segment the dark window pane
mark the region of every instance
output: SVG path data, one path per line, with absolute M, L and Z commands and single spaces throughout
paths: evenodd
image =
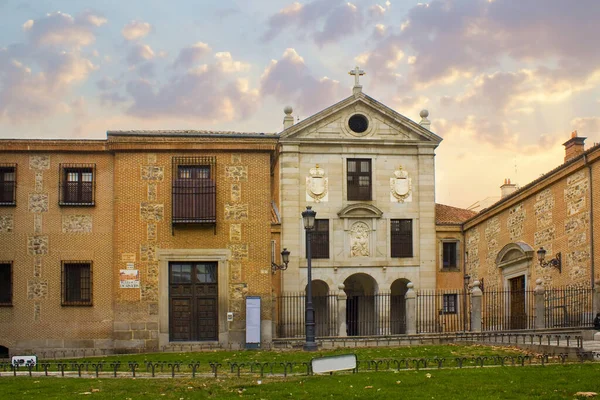
M 12 263 L 0 263 L 0 305 L 12 305 Z
M 347 159 L 347 196 L 348 200 L 371 200 L 371 183 L 372 179 L 371 174 L 371 160 L 359 159 Z
M 216 186 L 214 180 L 210 179 L 211 175 L 211 171 L 210 166 L 202 165 L 179 165 L 177 168 L 177 177 L 173 182 L 173 223 L 212 223 L 216 222 Z
M 443 312 L 446 313 L 456 313 L 457 311 L 457 294 L 444 294 L 443 297 Z
M 16 188 L 16 180 L 15 182 L 16 174 L 16 167 L 0 167 L 0 204 L 9 205 L 14 205 L 16 200 L 16 194 L 15 196 Z
M 443 268 L 457 268 L 457 242 L 443 242 Z
M 315 227 L 310 234 L 311 242 L 311 258 L 321 259 L 325 259 L 329 258 L 329 219 L 315 219 Z
M 93 205 L 94 199 L 94 175 L 93 168 L 70 168 L 70 167 L 63 170 L 64 181 L 62 183 L 62 195 L 61 204 Z
M 412 231 L 412 220 L 403 219 L 405 220 L 391 220 L 391 257 L 408 258 L 413 256 Z
M 63 266 L 63 304 L 68 305 L 90 305 L 92 298 L 91 265 L 90 263 L 64 263 Z

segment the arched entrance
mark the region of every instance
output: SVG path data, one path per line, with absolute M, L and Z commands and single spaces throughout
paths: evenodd
M 349 276 L 344 282 L 344 290 L 347 296 L 346 305 L 347 336 L 357 336 L 374 335 L 376 331 L 378 316 L 375 304 L 375 295 L 377 291 L 377 283 L 371 276 L 363 273 L 359 273 Z
M 4 346 L 0 346 L 0 359 L 4 359 L 9 358 L 9 350 L 8 348 Z
M 316 336 L 330 336 L 334 335 L 330 330 L 330 323 L 332 320 L 330 317 L 330 310 L 336 309 L 329 306 L 332 301 L 336 301 L 336 297 L 332 299 L 329 295 L 329 287 L 326 282 L 319 280 L 312 280 L 312 298 L 315 317 L 315 330 Z
M 406 334 L 406 326 L 405 317 L 406 307 L 405 296 L 408 289 L 407 285 L 410 281 L 406 279 L 398 279 L 393 282 L 391 286 L 390 309 L 390 318 L 391 334 Z
M 496 258 L 496 264 L 502 271 L 502 275 L 505 292 L 509 296 L 504 300 L 506 312 L 500 319 L 502 323 L 502 329 L 522 329 L 533 328 L 530 317 L 527 312 L 532 307 L 528 307 L 528 303 L 534 300 L 527 297 L 526 288 L 535 252 L 532 247 L 523 242 L 508 243 L 501 249 Z

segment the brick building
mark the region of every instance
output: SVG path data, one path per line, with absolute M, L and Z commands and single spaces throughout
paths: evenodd
M 277 221 L 273 221 L 273 199 L 276 135 L 194 131 L 135 131 L 131 132 L 108 132 L 107 141 L 0 140 L 0 243 L 0 346 L 11 351 L 96 348 L 117 351 L 128 349 L 156 350 L 175 341 L 243 344 L 245 331 L 243 297 L 250 294 L 270 300 L 275 281 L 271 272 L 272 239 L 277 240 Z M 272 316 L 271 301 L 263 301 L 261 309 L 262 340 L 270 341 Z M 233 313 L 233 322 L 227 319 L 227 312 Z

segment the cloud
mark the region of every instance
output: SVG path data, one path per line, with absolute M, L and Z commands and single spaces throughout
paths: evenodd
M 127 61 L 130 66 L 134 66 L 141 63 L 152 59 L 155 57 L 155 53 L 149 45 L 141 44 L 136 44 L 131 47 L 127 56 Z
M 212 50 L 208 44 L 201 42 L 197 42 L 191 46 L 181 49 L 173 65 L 175 68 L 180 67 L 184 68 L 188 68 L 199 61 L 203 57 L 211 52 Z
M 121 32 L 123 36 L 126 40 L 131 41 L 141 39 L 148 35 L 151 31 L 152 27 L 149 23 L 140 21 L 136 21 L 134 20 L 124 26 Z
M 283 102 L 293 105 L 296 110 L 306 116 L 310 115 L 340 100 L 342 95 L 340 89 L 339 82 L 326 77 L 318 79 L 313 76 L 306 65 L 303 58 L 292 48 L 287 48 L 280 60 L 272 60 L 270 64 L 264 71 L 261 77 L 261 94 L 270 95 Z
M 262 37 L 263 41 L 270 41 L 279 35 L 283 30 L 295 27 L 298 33 L 302 35 L 307 34 L 312 37 L 316 44 L 320 46 L 337 41 L 362 30 L 364 26 L 364 17 L 362 11 L 352 3 L 339 0 L 314 0 L 306 4 L 296 2 L 274 14 L 267 21 L 268 29 Z
M 29 41 L 38 47 L 49 46 L 76 49 L 87 46 L 94 42 L 96 37 L 92 29 L 101 25 L 97 25 L 103 18 L 90 13 L 85 13 L 73 18 L 70 14 L 58 12 L 48 14 L 44 17 L 37 20 L 28 20 L 23 25 L 23 29 L 26 33 Z M 91 23 L 90 20 L 95 21 L 96 24 Z
M 594 135 L 596 138 L 600 136 L 600 117 L 576 117 L 571 122 L 571 126 L 576 130 L 577 130 L 579 135 L 585 137 L 589 135 Z
M 586 80 L 594 73 L 600 61 L 600 52 L 589 52 L 589 38 L 598 36 L 600 32 L 595 16 L 600 13 L 600 2 L 593 0 L 584 0 L 576 2 L 565 2 L 561 0 L 547 0 L 541 8 L 537 0 L 523 0 L 517 8 L 510 1 L 499 1 L 463 0 L 459 1 L 435 0 L 427 4 L 420 4 L 410 9 L 400 32 L 391 33 L 374 47 L 371 52 L 382 57 L 370 57 L 369 71 L 385 68 L 387 62 L 394 59 L 387 49 L 394 47 L 403 49 L 416 57 L 402 83 L 416 88 L 439 83 L 446 84 L 489 68 L 498 67 L 507 60 L 530 63 L 533 69 L 546 72 L 554 77 L 573 81 Z M 379 83 L 389 83 L 390 74 L 381 74 Z
M 14 43 L 4 49 L 0 49 L 0 119 L 15 123 L 31 123 L 57 113 L 75 112 L 82 107 L 73 107 L 81 102 L 69 99 L 74 87 L 86 81 L 97 67 L 84 54 L 83 49 L 95 41 L 95 31 L 103 18 L 88 11 L 75 17 L 68 14 L 55 12 L 35 20 L 28 20 L 23 25 L 26 41 L 22 43 Z
M 186 70 L 171 77 L 167 83 L 159 84 L 143 78 L 131 80 L 126 84 L 126 90 L 133 102 L 127 111 L 128 115 L 140 118 L 192 118 L 196 120 L 213 121 L 233 120 L 246 118 L 255 112 L 260 103 L 260 96 L 258 90 L 250 88 L 247 79 L 234 75 L 248 68 L 248 64 L 234 60 L 230 53 L 224 52 L 215 54 L 214 62 Z

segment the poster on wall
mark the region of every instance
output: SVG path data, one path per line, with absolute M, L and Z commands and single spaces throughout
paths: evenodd
M 246 296 L 246 348 L 260 348 L 260 333 L 261 323 L 260 319 L 261 307 L 261 298 L 257 296 Z
M 140 288 L 139 270 L 133 269 L 120 269 L 120 288 Z

